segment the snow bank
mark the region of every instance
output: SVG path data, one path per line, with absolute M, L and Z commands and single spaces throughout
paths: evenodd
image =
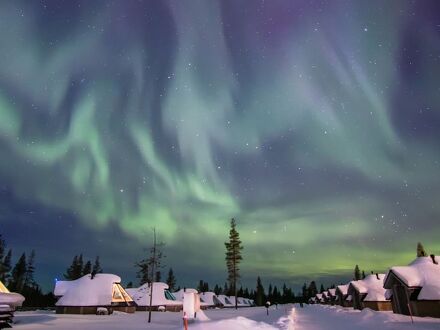
M 231 330 L 276 330 L 277 328 L 273 326 L 263 322 L 259 322 L 243 317 L 239 317 L 231 319 L 198 324 L 196 323 L 191 325 L 191 330 L 226 330 L 224 329 Z

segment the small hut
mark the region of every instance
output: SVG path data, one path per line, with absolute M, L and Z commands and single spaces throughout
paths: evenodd
M 153 295 L 151 305 L 151 309 L 155 311 L 162 309 L 169 311 L 181 311 L 183 307 L 183 297 L 181 301 L 173 294 L 168 290 L 169 288 L 166 283 L 158 282 L 153 282 Z M 133 288 L 127 289 L 127 293 L 131 296 L 133 300 L 136 304 L 136 310 L 141 311 L 145 311 L 149 310 L 150 306 L 150 290 L 151 284 L 146 283 L 141 286 L 137 288 Z
M 385 294 L 385 288 L 384 290 L 383 285 L 385 274 L 370 274 L 365 279 L 356 281 L 351 281 L 348 288 L 348 294 L 352 296 L 353 308 L 361 310 L 364 308 L 369 308 L 373 310 L 380 311 L 391 310 L 392 308 L 390 300 L 386 299 Z
M 323 295 L 320 293 L 316 294 L 315 297 L 316 303 L 321 304 L 323 303 Z
M 349 284 L 345 284 L 347 285 L 338 285 L 336 288 L 336 304 L 337 304 L 343 307 L 353 307 L 352 302 L 351 300 L 347 300 L 348 294 L 348 288 Z
M 231 298 L 225 295 L 218 295 L 217 297 L 221 303 L 222 303 L 225 308 L 235 307 L 235 304 L 233 304 Z
M 328 291 L 328 298 L 329 302 L 331 305 L 335 305 L 337 296 L 336 295 L 336 289 L 334 288 L 330 288 Z
M 440 317 L 440 257 L 432 255 L 428 257 L 423 256 L 418 257 L 407 266 L 396 267 L 392 267 L 388 273 L 384 282 L 384 286 L 392 297 L 392 308 L 394 313 L 408 315 L 421 316 Z
M 324 291 L 323 293 L 322 291 L 322 303 L 327 304 L 331 303 L 330 302 L 329 295 L 328 291 Z
M 109 314 L 116 310 L 129 313 L 133 313 L 136 309 L 134 301 L 120 284 L 121 277 L 111 274 L 98 274 L 94 275 L 88 274 L 76 280 L 70 281 L 57 281 L 55 288 L 54 293 L 59 299 L 56 303 L 56 313 L 61 314 L 95 314 L 105 309 Z
M 219 308 L 223 307 L 223 305 L 214 292 L 202 292 L 200 295 L 201 304 L 202 308 L 205 306 L 207 307 L 205 308 Z

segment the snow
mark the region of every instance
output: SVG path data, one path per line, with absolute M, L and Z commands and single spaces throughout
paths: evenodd
M 62 287 L 67 288 L 62 297 L 57 301 L 56 306 L 96 306 L 103 305 L 107 306 L 112 304 L 113 284 L 122 282 L 119 276 L 111 274 L 96 274 L 94 278 L 89 274 L 82 277 L 74 281 L 70 281 L 67 287 L 63 282 Z M 59 293 L 62 290 L 58 290 Z M 58 283 L 56 285 L 57 288 Z
M 180 299 L 172 300 L 166 298 L 165 293 L 168 289 L 168 285 L 166 283 L 158 282 L 153 282 L 153 293 L 152 306 L 171 306 L 182 305 L 182 301 Z M 137 288 L 130 288 L 126 289 L 127 293 L 132 297 L 133 301 L 135 301 L 137 305 L 142 307 L 149 306 L 149 302 L 150 290 L 147 283 Z M 172 297 L 178 298 L 174 294 L 170 295 Z
M 42 311 L 35 312 L 16 312 L 16 323 L 13 329 L 34 330 L 45 330 L 49 329 L 66 330 L 115 330 L 119 329 L 130 330 L 146 329 L 155 330 L 180 330 L 183 328 L 182 323 L 182 313 L 174 312 L 153 312 L 152 317 L 152 323 L 147 325 L 147 312 L 137 312 L 133 314 L 120 313 L 115 312 L 111 315 L 102 316 L 90 315 L 56 314 L 52 312 Z M 278 329 L 289 330 L 294 328 L 288 328 L 289 319 L 286 317 L 293 306 L 284 306 L 279 308 L 271 307 L 269 311 L 269 316 L 266 315 L 266 308 L 262 307 L 256 307 L 240 308 L 239 310 L 231 309 L 215 309 L 204 311 L 197 312 L 197 321 L 190 322 L 189 327 L 190 330 L 263 330 L 274 330 Z
M 340 306 L 318 305 L 312 305 L 302 308 L 295 308 L 294 325 L 293 330 L 340 330 L 351 329 L 362 330 L 410 330 L 431 330 L 440 329 L 440 319 L 415 317 L 413 325 L 409 316 L 394 314 L 390 311 L 380 312 L 373 311 L 367 308 L 361 311 L 350 308 L 344 308 Z
M 199 314 L 198 320 L 189 324 L 189 330 L 273 330 L 277 329 L 284 330 L 343 330 L 347 329 L 366 330 L 431 330 L 440 329 L 440 319 L 414 317 L 414 325 L 409 316 L 394 314 L 390 312 L 378 312 L 367 309 L 360 311 L 349 308 L 343 308 L 339 306 L 307 305 L 303 308 L 290 305 L 279 305 L 277 310 L 273 305 L 269 310 L 269 316 L 266 315 L 266 309 L 261 307 L 234 309 L 212 309 Z M 114 330 L 118 329 L 133 330 L 143 329 L 160 330 L 173 330 L 182 329 L 182 314 L 170 312 L 153 312 L 151 324 L 147 324 L 147 312 L 137 312 L 133 314 L 116 313 L 106 316 L 57 314 L 45 311 L 35 312 L 17 312 L 14 329 L 31 330 L 55 329 L 60 330 Z
M 438 264 L 440 261 L 440 256 L 435 256 L 436 265 L 430 257 L 419 257 L 417 258 L 407 266 L 402 266 L 392 267 L 390 270 L 406 284 L 410 287 L 420 287 L 422 288 L 418 296 L 417 300 L 440 300 L 440 265 Z
M 350 283 L 358 292 L 362 294 L 367 293 L 366 297 L 365 297 L 364 301 L 386 301 L 385 294 L 386 289 L 383 288 L 384 279 L 386 274 L 372 274 L 365 277 L 365 279 L 356 281 L 351 281 Z

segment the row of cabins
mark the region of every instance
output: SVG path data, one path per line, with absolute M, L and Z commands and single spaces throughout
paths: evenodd
M 387 274 L 373 274 L 366 276 L 363 280 L 353 281 L 321 293 L 310 299 L 309 303 L 332 304 L 336 304 L 345 307 L 350 307 L 357 309 L 369 308 L 378 311 L 388 311 L 392 310 L 394 313 L 408 315 L 424 317 L 426 316 L 435 317 L 440 317 L 440 267 L 439 265 L 440 257 L 432 255 L 428 257 L 418 257 L 407 266 L 397 266 L 390 269 Z
M 56 312 L 60 314 L 94 314 L 102 312 L 111 313 L 114 311 L 120 311 L 130 313 L 149 310 L 150 306 L 150 295 L 151 285 L 145 284 L 137 288 L 130 288 L 124 289 L 121 285 L 121 277 L 111 274 L 100 274 L 92 275 L 90 274 L 73 281 L 57 281 L 54 290 L 54 295 L 59 299 L 56 303 Z M 159 282 L 155 282 L 152 287 L 153 291 L 151 304 L 152 310 L 159 311 L 182 311 L 184 298 L 185 293 L 196 293 L 200 299 L 200 309 L 214 308 L 235 307 L 235 297 L 221 295 L 217 295 L 212 292 L 205 292 L 198 294 L 198 291 L 194 289 L 183 289 L 174 293 L 170 292 L 167 284 Z M 238 307 L 249 307 L 254 306 L 254 300 L 238 297 Z

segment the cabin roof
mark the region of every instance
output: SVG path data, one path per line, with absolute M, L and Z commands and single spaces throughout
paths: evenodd
M 434 261 L 438 263 L 436 265 L 431 257 L 419 257 L 414 260 L 407 266 L 400 266 L 392 267 L 388 273 L 385 282 L 385 287 L 389 289 L 391 286 L 390 282 L 393 274 L 404 284 L 409 287 L 420 287 L 421 289 L 417 299 L 420 300 L 440 300 L 440 265 L 438 264 L 440 261 L 440 256 L 434 256 Z

